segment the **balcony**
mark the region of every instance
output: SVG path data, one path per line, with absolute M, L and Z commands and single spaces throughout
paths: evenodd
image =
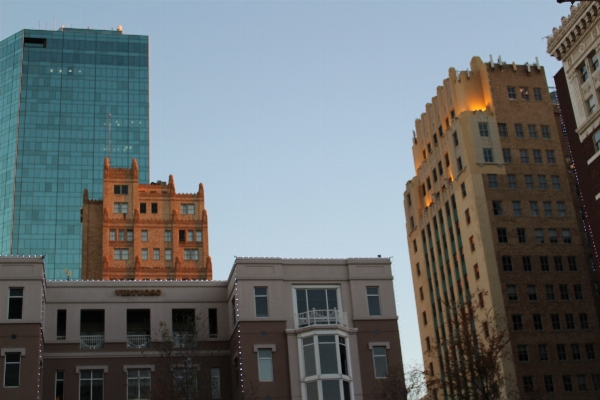
M 347 317 L 347 313 L 339 311 L 335 309 L 329 310 L 319 310 L 313 309 L 304 313 L 295 314 L 297 325 L 299 328 L 318 325 L 318 326 L 327 325 L 339 325 L 348 328 Z
M 150 335 L 142 334 L 140 335 L 127 335 L 127 348 L 146 348 L 150 347 Z
M 83 349 L 99 349 L 103 347 L 104 341 L 104 335 L 81 335 L 80 338 L 80 348 Z

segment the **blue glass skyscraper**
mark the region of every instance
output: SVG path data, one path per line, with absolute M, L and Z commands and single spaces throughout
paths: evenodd
M 109 156 L 112 167 L 130 167 L 133 157 L 138 160 L 140 183 L 149 183 L 149 111 L 148 36 L 125 35 L 120 31 L 63 28 L 58 31 L 24 30 L 0 42 L 0 254 L 45 254 L 47 279 L 63 279 L 70 271 L 73 279 L 79 278 L 81 267 L 81 235 L 80 212 L 84 189 L 88 189 L 91 200 L 102 198 L 103 159 Z

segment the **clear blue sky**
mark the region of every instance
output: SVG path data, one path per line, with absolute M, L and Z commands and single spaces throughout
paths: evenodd
M 204 183 L 209 222 L 209 241 L 215 279 L 226 279 L 236 256 L 330 257 L 392 256 L 405 365 L 422 361 L 408 254 L 402 196 L 406 183 L 414 174 L 411 147 L 413 125 L 448 74 L 448 68 L 466 69 L 475 54 L 488 61 L 490 53 L 508 62 L 533 63 L 537 55 L 550 80 L 561 65 L 546 55 L 544 39 L 569 11 L 569 4 L 558 5 L 555 0 L 401 1 L 54 1 L 0 0 L 0 40 L 24 28 L 63 26 L 115 29 L 121 23 L 125 33 L 150 35 L 150 100 L 151 180 L 165 180 L 173 173 L 178 192 L 196 192 L 199 181 Z

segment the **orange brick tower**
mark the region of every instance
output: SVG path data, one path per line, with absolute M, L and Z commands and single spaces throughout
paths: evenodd
M 148 184 L 138 184 L 138 164 L 134 158 L 131 168 L 110 168 L 109 159 L 104 160 L 103 200 L 90 200 L 85 189 L 81 220 L 83 225 L 82 260 L 82 279 L 151 280 L 171 280 L 212 279 L 212 266 L 208 248 L 208 228 L 207 215 L 204 205 L 204 191 L 201 183 L 196 194 L 176 194 L 173 176 L 169 175 L 169 183 L 159 182 Z

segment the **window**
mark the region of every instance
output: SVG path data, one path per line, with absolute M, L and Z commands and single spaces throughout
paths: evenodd
M 580 348 L 579 344 L 571 344 L 572 356 L 573 360 L 576 361 L 581 361 L 581 355 Z
M 517 345 L 517 349 L 518 359 L 520 362 L 528 362 L 529 360 L 527 346 L 525 345 Z
M 519 243 L 526 243 L 526 229 L 524 228 L 517 228 L 518 240 Z
M 420 267 L 419 263 L 416 263 L 416 267 L 417 275 L 420 276 L 421 274 Z
M 380 309 L 380 305 L 378 287 L 367 287 L 367 299 L 369 311 L 369 316 L 380 316 L 381 314 Z
M 502 149 L 503 155 L 503 159 L 505 163 L 512 163 L 512 157 L 511 150 L 509 149 Z
M 414 252 L 417 252 L 418 251 L 417 244 L 416 240 L 413 240 L 413 248 Z
M 488 179 L 488 184 L 489 188 L 494 188 L 492 189 L 498 188 L 498 184 L 497 175 L 495 174 L 489 174 L 487 175 Z
M 599 151 L 600 149 L 600 130 L 597 130 L 593 135 L 593 140 L 595 152 Z
M 596 391 L 600 390 L 600 374 L 592 374 L 593 386 L 594 390 Z
M 536 138 L 537 138 L 537 132 L 536 125 L 528 125 L 528 129 L 529 137 L 533 139 Z
M 553 301 L 554 300 L 555 300 L 554 286 L 552 285 L 546 285 L 546 290 L 547 300 Z
M 425 311 L 422 312 L 423 324 L 426 325 L 427 325 L 427 316 Z
M 551 177 L 553 189 L 555 190 L 559 190 L 561 189 L 560 180 L 559 176 L 553 175 Z
M 508 243 L 507 232 L 506 228 L 497 228 L 498 240 L 499 243 Z
M 574 318 L 573 314 L 565 314 L 566 326 L 567 329 L 569 330 L 573 330 L 575 329 L 575 325 Z
M 532 266 L 531 257 L 529 256 L 523 256 L 522 259 L 524 272 L 532 272 Z
M 148 260 L 148 250 L 147 248 L 143 248 L 142 250 L 141 248 L 141 259 L 144 261 Z
M 502 137 L 507 137 L 507 127 L 505 123 L 500 123 L 498 124 L 498 128 L 499 136 Z
M 212 399 L 217 399 L 221 398 L 220 381 L 220 369 L 218 368 L 211 368 L 211 379 L 212 395 Z
M 146 203 L 140 203 L 140 213 L 142 214 L 146 214 L 147 210 L 146 205 Z
M 567 360 L 566 351 L 566 346 L 563 344 L 557 344 L 557 352 L 558 360 L 561 361 L 565 361 Z
M 350 374 L 348 362 L 348 355 L 346 347 L 346 338 L 339 335 L 316 335 L 302 338 L 300 342 L 300 351 L 303 355 L 303 363 L 304 375 L 308 382 L 303 383 L 308 399 L 323 399 L 327 400 L 344 398 L 342 394 L 350 394 Z M 378 346 L 373 347 L 374 352 Z M 322 378 L 329 375 L 326 380 Z M 322 393 L 322 397 L 318 396 Z
M 571 376 L 569 375 L 562 375 L 564 387 L 565 392 L 572 392 L 573 390 L 571 379 Z
M 470 246 L 472 252 L 475 251 L 475 241 L 473 236 L 472 236 L 469 238 Z
M 180 210 L 181 208 L 181 214 L 195 214 L 195 205 L 193 204 L 181 204 Z
M 489 124 L 480 122 L 478 125 L 479 125 L 479 132 L 481 137 L 489 137 L 489 134 L 488 125 Z
M 256 317 L 268 317 L 269 315 L 268 310 L 268 306 L 267 287 L 254 287 L 255 297 L 255 305 Z
M 493 214 L 496 216 L 501 216 L 503 215 L 502 202 L 500 201 L 492 201 Z
M 172 259 L 172 249 L 165 249 L 165 260 L 167 261 L 171 261 Z
M 520 149 L 519 151 L 521 163 L 529 163 L 528 150 L 524 149 Z
M 151 373 L 150 369 L 127 369 L 127 381 L 128 393 L 127 400 L 135 400 L 150 399 L 151 389 Z
M 570 229 L 562 229 L 563 242 L 566 244 L 571 244 L 572 242 Z
M 538 203 L 534 201 L 531 201 L 529 202 L 530 206 L 530 214 L 532 217 L 536 217 L 540 215 L 539 214 Z
M 579 374 L 578 376 L 577 374 L 579 391 L 587 391 L 587 387 L 586 376 L 585 374 Z
M 542 319 L 540 314 L 533 314 L 533 316 L 534 330 L 539 331 L 543 330 Z
M 158 203 L 151 203 L 151 210 L 152 214 L 157 214 L 158 212 Z
M 171 242 L 172 240 L 172 232 L 169 230 L 165 230 L 164 233 L 164 241 L 167 242 Z
M 119 213 L 126 214 L 128 211 L 128 203 L 120 202 L 115 202 L 114 205 L 114 213 Z
M 551 314 L 551 316 L 552 326 L 554 330 L 559 330 L 561 329 L 560 322 L 559 314 Z
M 586 101 L 587 108 L 588 112 L 588 114 L 592 114 L 595 112 L 596 108 L 596 106 L 595 101 L 593 96 L 590 96 Z
M 184 249 L 184 260 L 193 260 L 197 261 L 198 259 L 198 249 Z
M 56 371 L 55 376 L 55 397 L 53 397 L 57 400 L 64 400 L 64 371 Z
M 461 187 L 461 193 L 463 198 L 467 196 L 466 188 L 465 183 L 462 183 L 460 187 Z
M 484 162 L 488 162 L 490 163 L 494 162 L 492 151 L 492 149 L 490 148 L 483 148 L 483 150 Z
M 506 272 L 512 272 L 513 270 L 512 260 L 511 256 L 502 256 L 502 260 L 503 270 Z
M 525 175 L 524 177 L 525 181 L 525 185 L 526 189 L 531 190 L 535 189 L 534 188 L 533 176 L 531 175 Z
M 80 399 L 91 400 L 103 400 L 103 380 L 104 370 L 80 370 Z
M 565 217 L 566 215 L 565 203 L 563 202 L 557 202 L 556 205 L 557 209 L 557 213 L 559 217 Z
M 131 230 L 127 230 L 127 241 L 133 241 L 133 231 Z
M 156 260 L 160 260 L 160 249 L 155 248 L 154 250 L 153 248 L 153 260 L 158 261 Z
M 461 157 L 459 157 L 458 156 L 457 161 L 458 170 L 461 171 L 463 170 L 463 166 Z
M 595 353 L 594 344 L 592 343 L 587 343 L 585 344 L 587 359 L 590 360 L 595 360 Z
M 196 242 L 202 242 L 202 231 L 198 230 L 195 233 L 195 238 Z
M 559 284 L 559 288 L 561 300 L 569 300 L 568 285 L 564 284 L 566 285 L 561 284 L 560 286 Z
M 545 175 L 538 175 L 538 179 L 539 189 L 542 190 L 546 190 L 548 189 L 546 177 Z
M 453 138 L 454 146 L 458 146 L 459 145 L 458 136 L 457 138 L 457 133 L 455 132 L 452 134 Z
M 8 311 L 8 319 L 22 319 L 23 299 L 23 288 L 9 288 Z
M 447 152 L 445 155 L 445 162 L 447 167 L 451 166 L 450 165 L 449 155 Z
M 539 101 L 543 100 L 542 99 L 542 93 L 540 88 L 533 88 L 534 98 L 534 100 Z
M 109 233 L 109 241 L 115 241 L 116 239 L 116 231 L 114 230 L 110 230 Z
M 524 137 L 523 128 L 522 124 L 515 124 L 515 129 L 516 137 L 518 138 L 522 138 Z
M 179 389 L 177 391 L 181 398 L 188 399 L 194 399 L 198 398 L 198 388 L 197 375 L 198 371 L 196 365 L 186 367 L 182 368 L 173 368 L 172 372 L 173 376 L 173 386 Z M 235 361 L 237 364 L 237 357 Z
M 186 240 L 186 231 L 184 230 L 179 230 L 179 241 L 181 242 L 185 242 Z
M 540 256 L 540 260 L 541 270 L 544 272 L 548 272 L 549 270 L 549 261 L 547 256 Z
M 468 226 L 471 222 L 470 212 L 469 209 L 466 209 L 465 212 L 465 216 L 467 224 Z
M 549 360 L 548 353 L 547 345 L 543 344 L 539 344 L 538 347 L 540 361 L 544 362 Z
M 258 363 L 259 381 L 264 382 L 273 382 L 273 370 L 272 349 L 258 349 L 257 354 L 258 352 Z
M 532 150 L 533 155 L 534 163 L 539 164 L 543 163 L 542 162 L 542 159 L 541 150 L 537 150 L 536 149 Z
M 57 340 L 66 340 L 66 310 L 62 309 L 58 309 L 60 310 L 57 310 L 57 329 L 56 333 L 57 337 Z
M 523 326 L 522 317 L 520 314 L 513 314 L 512 317 L 513 324 L 513 328 L 516 332 L 517 331 L 523 330 Z
M 114 185 L 114 194 L 127 195 L 128 193 L 128 186 L 126 185 Z
M 124 241 L 125 239 L 125 231 L 123 230 L 118 230 L 118 240 L 120 241 Z
M 507 285 L 507 296 L 509 301 L 518 301 L 518 294 L 516 285 Z
M 537 301 L 537 293 L 536 286 L 534 285 L 527 285 L 527 287 L 528 297 L 530 301 Z
M 550 139 L 549 125 L 541 125 L 541 128 L 542 138 L 546 139 Z
M 375 378 L 387 378 L 388 374 L 387 356 L 386 351 L 386 346 L 373 346 L 374 367 L 375 373 Z
M 573 286 L 574 292 L 574 296 L 576 300 L 583 300 L 582 284 L 574 284 Z
M 529 89 L 524 87 L 521 87 L 520 90 L 521 96 L 523 100 L 529 100 Z
M 579 67 L 578 67 L 582 82 L 582 83 L 587 81 L 589 77 L 587 66 L 584 61 Z
M 519 201 L 514 201 L 512 202 L 513 208 L 513 215 L 516 216 L 520 216 L 522 215 L 521 202 Z
M 576 257 L 572 256 L 568 256 L 567 258 L 570 272 L 571 271 L 577 271 L 577 268 Z
M 547 217 L 552 217 L 552 209 L 551 202 L 543 202 L 544 216 Z
M 513 87 L 509 87 L 507 88 L 508 92 L 508 98 L 511 99 L 516 99 L 516 95 L 515 88 Z
M 579 314 L 580 320 L 581 329 L 589 329 L 589 323 L 588 318 L 586 313 L 581 313 Z
M 114 256 L 113 259 L 116 260 L 129 260 L 129 249 L 114 249 L 114 253 L 113 251 Z
M 475 264 L 473 267 L 476 279 L 476 280 L 480 279 L 480 273 L 479 269 L 478 264 Z
M 543 230 L 541 229 L 534 229 L 534 232 L 537 244 L 542 244 L 544 243 L 544 239 Z M 537 206 L 537 203 L 536 204 Z
M 148 231 L 146 230 L 142 230 L 141 233 L 141 241 L 143 242 L 147 242 L 148 240 Z
M 4 387 L 20 387 L 20 373 L 21 357 L 21 353 L 11 353 L 7 352 L 5 355 L 4 380 Z

